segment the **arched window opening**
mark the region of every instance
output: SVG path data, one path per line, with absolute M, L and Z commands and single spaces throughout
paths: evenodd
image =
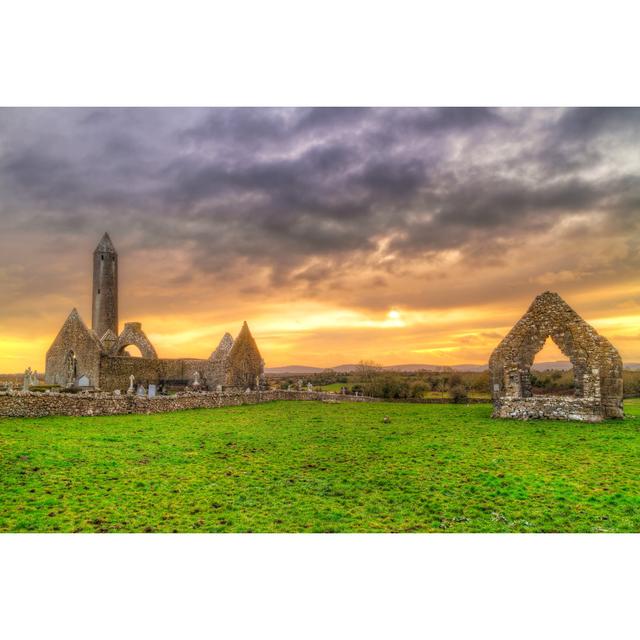
M 136 345 L 131 344 L 126 346 L 122 347 L 118 355 L 128 357 L 141 358 L 144 356 L 140 350 Z
M 575 395 L 575 382 L 573 365 L 569 359 L 558 347 L 552 339 L 548 337 L 542 349 L 536 354 L 530 371 L 531 391 L 533 395 Z

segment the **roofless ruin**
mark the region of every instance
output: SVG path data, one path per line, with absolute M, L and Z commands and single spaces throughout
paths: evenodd
M 92 328 L 87 328 L 74 307 L 46 355 L 46 382 L 64 387 L 94 387 L 104 391 L 125 390 L 130 386 L 130 375 L 138 382 L 167 385 L 182 388 L 189 386 L 195 380 L 204 388 L 214 389 L 221 386 L 255 389 L 260 386 L 264 369 L 264 363 L 246 322 L 235 341 L 228 332 L 223 336 L 218 346 L 208 359 L 160 359 L 153 345 L 144 332 L 140 322 L 126 322 L 121 333 L 118 324 L 118 255 L 109 236 L 106 232 L 93 253 Z M 137 346 L 143 357 L 131 357 L 127 350 L 128 346 Z
M 557 293 L 545 292 L 535 298 L 528 310 L 492 353 L 489 363 L 494 408 L 493 417 L 526 419 L 535 418 L 565 419 L 597 422 L 607 418 L 623 418 L 622 360 L 618 352 L 607 339 L 600 335 L 573 310 Z M 530 372 L 536 353 L 540 351 L 549 336 L 573 365 L 575 396 L 555 396 L 533 395 L 530 380 Z

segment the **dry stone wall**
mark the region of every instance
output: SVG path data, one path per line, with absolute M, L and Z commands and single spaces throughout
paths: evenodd
M 88 393 L 84 394 L 19 392 L 10 394 L 0 392 L 0 416 L 7 417 L 83 416 L 115 415 L 126 414 L 148 414 L 200 408 L 212 408 L 264 403 L 279 400 L 291 400 L 341 402 L 377 402 L 381 399 L 362 396 L 350 396 L 319 392 L 272 390 L 244 392 L 232 391 L 219 393 L 213 392 L 187 392 L 169 396 L 158 396 L 150 398 L 133 395 L 118 395 L 106 393 Z

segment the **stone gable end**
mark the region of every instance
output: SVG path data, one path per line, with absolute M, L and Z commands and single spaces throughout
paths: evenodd
M 534 418 L 574 419 L 593 422 L 608 418 L 623 418 L 622 359 L 611 343 L 586 322 L 556 293 L 545 292 L 537 296 L 527 311 L 492 353 L 489 363 L 492 396 L 494 405 L 493 417 L 530 419 Z M 574 372 L 575 396 L 537 396 L 532 393 L 530 371 L 535 357 L 549 337 L 572 363 Z

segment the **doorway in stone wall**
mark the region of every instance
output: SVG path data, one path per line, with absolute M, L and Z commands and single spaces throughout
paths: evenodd
M 575 395 L 575 382 L 573 365 L 567 356 L 560 350 L 551 337 L 548 337 L 542 348 L 536 355 L 530 370 L 531 389 L 532 395 L 554 395 L 571 396 Z

